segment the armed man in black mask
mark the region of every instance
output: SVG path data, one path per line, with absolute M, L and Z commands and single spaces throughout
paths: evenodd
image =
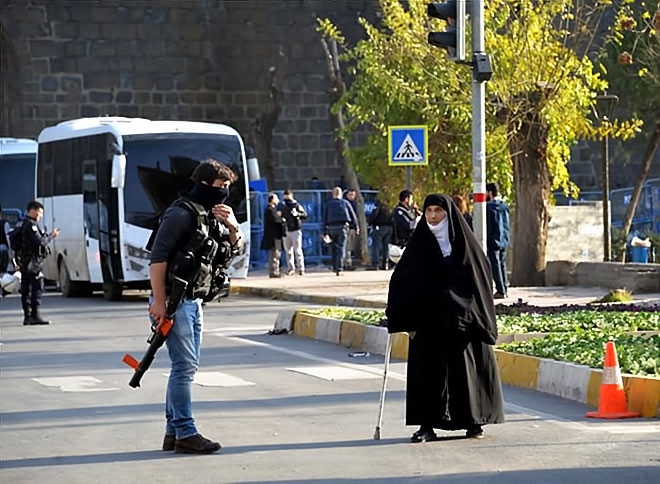
M 191 385 L 199 363 L 203 319 L 202 302 L 213 298 L 215 270 L 243 248 L 243 239 L 238 222 L 231 207 L 224 204 L 229 194 L 229 186 L 236 178 L 235 174 L 225 165 L 209 158 L 198 165 L 191 175 L 194 185 L 192 190 L 176 201 L 166 210 L 153 240 L 151 252 L 150 278 L 152 290 L 149 312 L 153 324 L 163 325 L 168 317 L 166 308 L 168 301 L 177 291 L 173 290 L 174 284 L 183 279 L 187 284 L 184 294 L 173 316 L 174 323 L 169 331 L 166 341 L 171 364 L 166 396 L 166 429 L 162 448 L 180 453 L 207 454 L 218 451 L 221 447 L 220 443 L 211 441 L 198 433 L 192 413 L 191 394 Z

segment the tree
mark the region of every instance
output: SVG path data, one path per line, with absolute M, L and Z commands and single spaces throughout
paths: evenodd
M 557 188 L 573 194 L 578 188 L 570 181 L 566 165 L 570 156 L 570 148 L 578 138 L 603 135 L 623 138 L 634 135 L 639 123 L 614 121 L 608 125 L 594 128 L 588 114 L 597 94 L 608 86 L 595 70 L 591 59 L 600 48 L 593 43 L 605 5 L 598 1 L 590 5 L 570 0 L 492 0 L 486 3 L 485 19 L 487 51 L 491 54 L 495 72 L 487 87 L 487 173 L 489 179 L 498 181 L 503 192 L 515 202 L 513 267 L 512 283 L 516 285 L 542 285 L 551 192 Z M 416 169 L 413 178 L 414 189 L 420 192 L 443 191 L 451 194 L 469 192 L 472 172 L 471 147 L 470 73 L 467 68 L 447 60 L 439 50 L 428 45 L 426 35 L 432 28 L 426 14 L 426 1 L 408 0 L 406 9 L 399 0 L 380 0 L 383 27 L 378 28 L 361 19 L 367 38 L 353 47 L 344 46 L 354 81 L 340 103 L 348 115 L 347 132 L 366 122 L 374 131 L 366 146 L 350 154 L 355 168 L 369 184 L 378 186 L 393 198 L 402 176 L 393 176 L 393 170 L 385 166 L 387 126 L 397 124 L 428 124 L 430 167 Z M 328 22 L 322 24 L 325 34 L 336 39 L 342 37 L 338 29 Z
M 268 84 L 268 102 L 265 110 L 261 112 L 255 121 L 254 127 L 257 140 L 257 146 L 260 156 L 263 161 L 264 173 L 269 187 L 275 186 L 275 165 L 272 147 L 273 132 L 281 111 L 281 101 L 280 92 L 277 86 L 276 79 L 276 67 L 272 65 L 269 69 Z
M 328 93 L 330 104 L 329 114 L 334 134 L 335 148 L 338 163 L 342 170 L 342 174 L 349 187 L 356 190 L 357 213 L 360 233 L 364 236 L 359 238 L 361 243 L 360 252 L 361 260 L 364 265 L 368 265 L 370 260 L 367 241 L 367 223 L 365 213 L 364 199 L 362 195 L 357 175 L 348 159 L 349 147 L 348 140 L 343 134 L 345 127 L 343 109 L 332 109 L 346 93 L 346 88 L 341 69 L 336 39 L 327 39 L 322 36 L 321 41 L 324 50 L 330 82 Z
M 612 38 L 606 50 L 601 68 L 605 72 L 610 85 L 615 91 L 623 94 L 622 101 L 625 109 L 645 120 L 645 124 L 650 127 L 644 131 L 648 136 L 648 141 L 633 192 L 624 217 L 623 228 L 624 240 L 630 230 L 632 223 L 651 164 L 660 145 L 660 2 L 656 5 L 644 2 L 638 2 L 636 10 L 628 6 L 620 11 L 617 18 L 619 30 Z M 621 262 L 625 261 L 625 250 L 621 250 Z

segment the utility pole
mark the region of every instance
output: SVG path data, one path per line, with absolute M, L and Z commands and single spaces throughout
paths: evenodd
M 486 250 L 486 160 L 485 125 L 485 83 L 492 74 L 488 57 L 485 53 L 484 16 L 484 0 L 472 0 L 472 41 L 473 63 L 472 102 L 472 150 L 473 172 L 473 222 L 474 232 L 484 251 Z

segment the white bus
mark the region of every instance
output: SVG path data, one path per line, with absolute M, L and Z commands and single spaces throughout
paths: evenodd
M 25 210 L 28 203 L 35 199 L 35 171 L 37 151 L 37 141 L 29 139 L 0 138 L 0 203 L 7 215 L 11 215 L 14 224 Z
M 246 250 L 232 262 L 230 273 L 231 277 L 246 278 L 249 265 L 250 223 L 247 174 L 244 144 L 237 131 L 226 125 L 196 122 L 168 121 L 154 121 L 136 118 L 102 117 L 72 120 L 44 129 L 38 137 L 37 198 L 44 206 L 44 228 L 61 228 L 61 234 L 52 243 L 52 251 L 44 263 L 44 277 L 57 281 L 64 297 L 88 295 L 96 287 L 102 287 L 106 300 L 120 299 L 124 288 L 149 289 L 149 255 L 145 246 L 159 215 L 182 192 L 191 186 L 190 176 L 196 164 L 207 158 L 213 158 L 229 166 L 239 178 L 231 187 L 228 203 L 234 210 L 246 240 Z

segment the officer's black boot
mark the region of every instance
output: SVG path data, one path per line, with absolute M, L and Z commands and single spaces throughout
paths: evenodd
M 30 325 L 30 321 L 31 319 L 30 315 L 26 312 L 24 314 L 23 325 Z
M 42 318 L 38 311 L 33 311 L 28 324 L 33 325 L 49 325 L 51 322 Z

